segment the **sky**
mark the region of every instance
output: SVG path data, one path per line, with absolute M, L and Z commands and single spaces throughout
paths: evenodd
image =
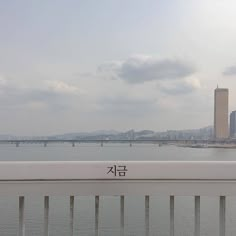
M 139 130 L 146 129 L 157 131 L 201 128 L 213 124 L 213 93 L 216 86 L 229 88 L 229 112 L 236 109 L 236 0 L 82 0 L 44 0 L 40 1 L 24 0 L 12 0 L 10 1 L 0 1 L 0 134 L 29 135 L 45 135 L 74 132 L 101 130 L 114 130 L 123 131 L 131 129 Z

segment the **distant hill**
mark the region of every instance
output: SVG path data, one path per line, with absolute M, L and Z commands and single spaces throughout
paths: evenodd
M 92 132 L 78 132 L 61 134 L 48 136 L 22 136 L 4 135 L 0 135 L 0 140 L 26 139 L 29 140 L 33 139 L 48 140 L 56 139 L 71 140 L 71 139 L 78 140 L 130 140 L 161 139 L 170 139 L 174 140 L 187 139 L 209 139 L 213 137 L 213 126 L 209 126 L 200 129 L 178 130 L 168 130 L 164 132 L 157 132 L 150 130 L 144 130 L 136 131 L 132 129 L 124 132 L 120 132 L 115 130 L 100 130 Z
M 158 139 L 208 139 L 212 137 L 213 133 L 213 128 L 212 126 L 208 126 L 200 129 L 182 130 L 168 130 L 164 132 L 157 132 L 150 130 L 146 130 L 136 131 L 132 129 L 124 132 L 121 132 L 113 130 L 106 130 L 91 132 L 83 133 L 77 132 L 79 133 L 72 133 L 59 135 L 49 136 L 48 139 L 64 139 L 93 140 L 120 140 L 124 139 L 133 140 Z

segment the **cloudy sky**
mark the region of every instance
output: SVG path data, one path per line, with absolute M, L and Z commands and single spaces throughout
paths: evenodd
M 213 124 L 213 91 L 217 85 L 229 88 L 230 94 L 230 111 L 236 109 L 236 0 L 82 0 L 54 0 L 48 1 L 12 0 L 0 2 L 0 134 L 33 135 L 53 134 L 67 132 L 112 129 L 123 131 L 129 129 L 150 129 L 158 131 L 169 129 L 199 128 Z

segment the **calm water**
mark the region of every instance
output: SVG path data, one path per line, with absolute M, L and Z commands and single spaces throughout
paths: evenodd
M 48 147 L 43 147 L 39 145 L 22 145 L 17 148 L 13 145 L 0 145 L 0 160 L 8 161 L 69 160 L 67 161 L 78 160 L 148 160 L 182 160 L 197 161 L 208 160 L 229 161 L 236 160 L 236 150 L 230 149 L 199 149 L 183 148 L 171 146 L 165 146 L 159 147 L 153 144 L 147 145 L 138 144 L 131 147 L 125 144 L 105 144 L 103 148 L 95 144 L 78 144 L 75 148 L 68 144 L 60 145 L 48 145 Z M 145 232 L 144 219 L 145 215 L 144 206 L 144 197 L 138 196 L 134 198 L 125 198 L 125 231 L 127 236 L 144 236 Z M 154 197 L 150 196 L 150 235 L 161 236 L 165 236 L 169 235 L 169 201 L 168 197 Z M 94 234 L 94 197 L 75 197 L 75 230 L 74 235 L 89 236 Z M 68 235 L 69 225 L 69 198 L 61 197 L 50 197 L 50 236 L 64 236 Z M 119 197 L 101 197 L 100 224 L 100 236 L 119 236 Z M 175 197 L 175 226 L 176 236 L 186 236 L 193 235 L 194 223 L 194 201 L 193 197 Z M 0 198 L 0 235 L 3 236 L 17 235 L 18 219 L 18 199 L 15 195 L 10 198 Z M 219 200 L 216 196 L 215 198 L 201 197 L 201 235 L 206 236 L 213 236 L 218 235 L 219 207 Z M 26 235 L 33 236 L 38 236 L 43 234 L 43 196 L 36 198 L 26 198 Z M 236 235 L 236 197 L 227 197 L 226 216 L 227 236 Z

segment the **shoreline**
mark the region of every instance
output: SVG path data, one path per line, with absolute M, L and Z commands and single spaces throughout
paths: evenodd
M 236 149 L 236 144 L 196 144 L 190 145 L 186 144 L 188 145 L 177 145 L 180 147 L 196 148 L 216 148 L 231 149 Z

